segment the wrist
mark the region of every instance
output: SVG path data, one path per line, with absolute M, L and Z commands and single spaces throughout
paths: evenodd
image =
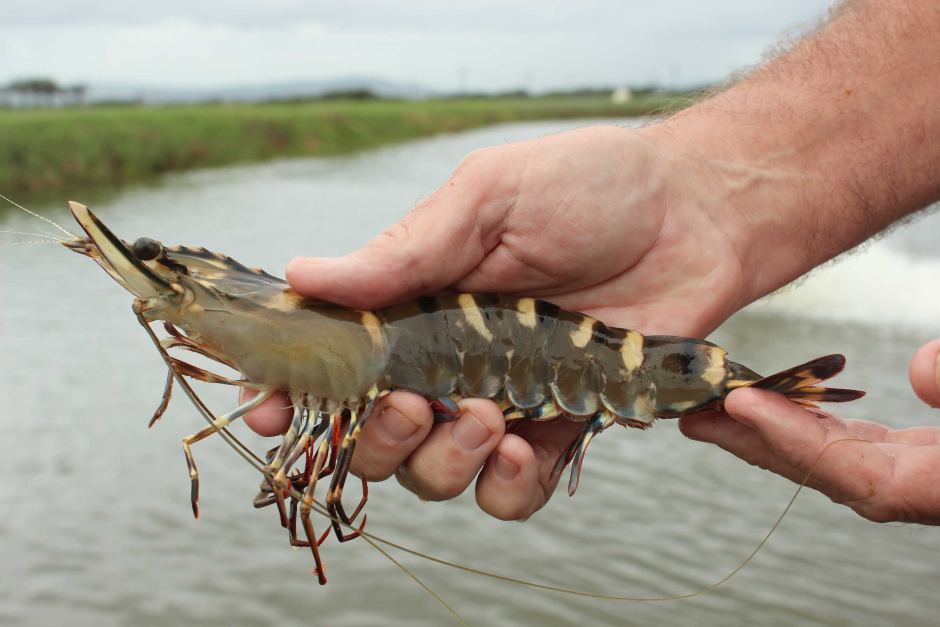
M 894 221 L 940 198 L 940 113 L 940 83 L 934 82 L 940 43 L 933 33 L 940 24 L 940 9 L 928 0 L 913 0 L 905 8 L 871 1 L 849 5 L 836 20 L 735 86 L 643 131 L 675 162 L 674 172 L 690 173 L 687 181 L 676 182 L 695 198 L 733 244 L 745 273 L 747 298 L 751 301 L 781 286 L 880 231 Z
M 746 115 L 730 115 L 718 104 L 708 101 L 675 117 L 642 130 L 670 162 L 669 171 L 679 174 L 676 204 L 693 197 L 697 206 L 728 239 L 744 272 L 741 307 L 786 284 L 868 236 L 867 232 L 854 238 L 832 227 L 841 217 L 857 211 L 861 200 L 849 191 L 849 186 L 835 184 L 828 169 L 819 167 L 818 156 L 793 141 L 788 132 L 774 131 L 758 110 Z

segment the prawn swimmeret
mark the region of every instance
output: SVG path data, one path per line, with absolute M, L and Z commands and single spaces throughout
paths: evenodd
M 368 496 L 364 479 L 362 500 L 349 515 L 341 498 L 360 431 L 376 401 L 394 389 L 409 390 L 428 398 L 438 420 L 453 420 L 458 414 L 457 398 L 491 398 L 501 406 L 507 421 L 567 419 L 584 424 L 583 431 L 554 467 L 557 475 L 570 463 L 569 495 L 576 490 L 586 449 L 593 436 L 615 424 L 646 429 L 658 418 L 672 418 L 719 407 L 730 390 L 747 386 L 775 391 L 804 406 L 857 399 L 861 391 L 818 387 L 818 383 L 839 373 L 845 365 L 842 355 L 828 355 L 765 378 L 728 358 L 724 349 L 704 340 L 669 336 L 644 336 L 535 299 L 491 294 L 458 294 L 423 298 L 375 311 L 356 310 L 298 296 L 283 280 L 203 248 L 164 245 L 144 237 L 130 244 L 118 238 L 85 206 L 72 202 L 69 208 L 87 236 L 62 241 L 67 248 L 91 258 L 135 296 L 133 310 L 154 341 L 170 370 L 162 401 L 150 424 L 157 420 L 167 406 L 175 379 L 212 424 L 182 440 L 192 482 L 192 507 L 197 516 L 199 478 L 190 446 L 224 428 L 277 391 L 287 392 L 294 407 L 293 419 L 279 446 L 268 452 L 263 469 L 264 479 L 255 506 L 275 505 L 294 545 L 311 548 L 320 583 L 327 582 L 318 548 L 330 532 L 316 535 L 311 518 L 317 481 L 329 476 L 326 504 L 332 528 L 341 542 L 359 536 L 366 519 L 356 524 Z M 257 390 L 252 399 L 222 416 L 211 416 L 183 377 Z M 169 355 L 170 348 L 190 350 L 243 374 L 238 380 L 216 374 Z M 161 320 L 169 336 L 159 340 L 150 324 Z M 299 519 L 305 540 L 296 533 Z

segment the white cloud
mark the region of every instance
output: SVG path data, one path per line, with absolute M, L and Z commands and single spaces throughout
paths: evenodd
M 779 35 L 822 14 L 829 3 L 824 0 L 775 1 L 683 0 L 648 2 L 529 0 L 511 3 L 494 0 L 435 1 L 425 2 L 365 0 L 353 3 L 334 1 L 312 3 L 289 0 L 261 2 L 163 0 L 159 3 L 96 2 L 41 1 L 0 5 L 0 81 L 27 75 L 47 75 L 64 82 L 118 82 L 142 85 L 224 85 L 356 75 L 388 78 L 443 89 L 455 88 L 462 68 L 474 89 L 540 88 L 650 81 L 700 82 L 718 79 L 744 64 L 754 63 Z

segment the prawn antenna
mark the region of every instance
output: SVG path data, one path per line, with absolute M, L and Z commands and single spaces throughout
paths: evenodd
M 59 242 L 52 240 L 31 240 L 29 241 L 19 241 L 0 245 L 0 249 L 23 245 L 48 244 L 55 244 Z M 0 233 L 4 233 L 6 231 L 0 231 Z
M 423 553 L 368 532 L 362 531 L 361 536 L 371 542 L 378 543 L 422 559 L 468 573 L 522 586 L 549 592 L 609 601 L 634 602 L 663 602 L 685 600 L 712 592 L 727 582 L 747 566 L 767 543 L 777 529 L 816 470 L 824 454 L 835 445 L 847 442 L 854 442 L 872 444 L 869 440 L 858 438 L 843 438 L 829 443 L 820 452 L 780 514 L 770 528 L 753 549 L 734 569 L 717 581 L 691 592 L 672 595 L 648 596 L 614 595 L 585 590 L 581 590 L 526 580 L 464 565 Z M 328 513 L 323 514 L 329 517 Z
M 27 236 L 45 238 L 60 243 L 67 240 L 63 238 L 43 233 L 34 233 L 17 231 L 9 230 L 0 230 L 0 233 L 6 234 Z
M 14 201 L 1 194 L 0 195 L 0 199 L 5 201 L 27 213 L 55 227 L 69 236 L 74 239 L 78 239 L 78 236 L 50 219 L 36 213 L 26 208 Z

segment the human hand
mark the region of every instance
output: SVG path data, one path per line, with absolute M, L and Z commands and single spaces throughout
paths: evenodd
M 938 40 L 929 27 L 940 15 L 933 3 L 923 0 L 916 10 L 898 12 L 887 3 L 858 3 L 781 57 L 724 92 L 645 130 L 589 129 L 475 152 L 431 198 L 359 251 L 336 260 L 293 260 L 287 278 L 297 292 L 354 307 L 373 308 L 446 287 L 469 291 L 516 292 L 546 297 L 566 308 L 584 311 L 606 322 L 647 332 L 702 336 L 736 310 L 864 240 L 902 216 L 937 200 L 938 142 L 922 141 L 938 128 L 936 82 L 919 80 Z M 403 392 L 390 395 L 364 428 L 352 470 L 376 481 L 402 468 L 405 483 L 424 498 L 446 498 L 462 491 L 480 471 L 476 496 L 483 509 L 500 518 L 524 518 L 545 503 L 554 486 L 548 476 L 553 461 L 578 429 L 568 421 L 531 425 L 505 437 L 503 418 L 491 402 L 467 400 L 459 421 L 433 426 L 425 400 Z M 288 423 L 275 398 L 246 418 L 257 431 L 270 434 L 282 431 Z M 740 390 L 729 396 L 727 409 L 740 417 L 760 412 L 754 390 Z M 768 409 L 798 411 L 769 397 Z M 882 37 L 884 24 L 904 37 Z M 845 442 L 830 449 L 827 455 L 856 445 Z M 891 69 L 871 75 L 874 66 Z
M 811 471 L 807 485 L 820 491 L 834 501 L 848 506 L 865 518 L 877 522 L 900 521 L 940 525 L 940 485 L 936 481 L 940 468 L 940 427 L 921 427 L 893 430 L 873 422 L 840 419 L 833 417 L 820 418 L 776 394 L 747 388 L 731 392 L 724 405 L 726 413 L 711 412 L 680 418 L 680 430 L 690 438 L 717 444 L 751 464 L 767 469 L 800 484 Z M 940 388 L 937 377 L 937 360 L 940 355 L 940 340 L 934 340 L 921 348 L 912 359 L 909 372 L 912 385 L 918 396 L 932 407 L 940 407 Z
M 639 130 L 600 126 L 479 151 L 469 156 L 437 192 L 360 250 L 338 259 L 294 259 L 286 273 L 292 287 L 302 294 L 360 308 L 375 308 L 445 288 L 467 291 L 496 291 L 546 297 L 562 307 L 587 313 L 611 324 L 652 332 L 702 336 L 747 301 L 740 262 L 722 224 L 722 214 L 706 177 L 672 158 Z M 477 476 L 477 499 L 482 509 L 499 518 L 520 519 L 530 515 L 546 502 L 556 485 L 550 469 L 582 427 L 566 420 L 524 425 L 507 436 L 502 414 L 492 401 L 465 400 L 457 422 L 434 425 L 425 399 L 399 391 L 385 399 L 363 428 L 351 470 L 372 480 L 382 480 L 397 472 L 400 480 L 423 499 L 440 500 L 460 494 Z M 288 423 L 284 399 L 273 398 L 246 417 L 253 429 L 269 436 L 283 431 Z

